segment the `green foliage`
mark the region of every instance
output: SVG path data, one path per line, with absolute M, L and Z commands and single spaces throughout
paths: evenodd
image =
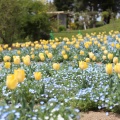
M 104 17 L 108 17 L 109 16 L 109 12 L 107 11 L 103 11 L 102 14 L 103 19 Z
M 44 5 L 39 1 L 33 1 L 35 2 L 31 2 L 30 4 L 27 4 L 25 8 L 26 8 L 26 13 L 25 17 L 24 17 L 22 22 L 22 26 L 21 28 L 24 32 L 22 37 L 24 38 L 28 36 L 29 36 L 30 39 L 34 41 L 34 40 L 45 39 L 49 39 L 50 26 L 49 17 L 46 13 L 46 10 L 45 5 Z
M 99 32 L 103 33 L 101 32 L 106 32 L 107 35 L 109 32 L 109 31 L 114 30 L 115 30 L 119 31 L 120 29 L 120 24 L 119 26 L 120 22 L 120 18 L 119 20 L 112 20 L 111 23 L 97 28 L 94 28 L 85 30 L 81 30 L 83 36 L 84 35 L 85 37 L 86 33 L 90 34 L 96 32 L 97 33 L 101 33 Z M 71 30 L 67 32 L 54 33 L 55 37 L 59 37 L 57 38 L 61 37 L 65 37 L 65 36 L 71 39 L 72 35 L 76 36 L 78 34 L 78 30 Z
M 13 0 L 6 0 L 8 1 L 1 0 L 0 5 L 0 25 L 0 38 L 2 39 L 3 43 L 7 43 L 10 44 L 14 42 L 18 42 L 19 40 L 24 39 L 27 37 L 28 37 L 32 40 L 47 39 L 49 39 L 50 26 L 49 17 L 46 13 L 47 7 L 46 9 L 46 5 L 42 4 L 40 1 L 24 0 L 19 1 Z
M 96 27 L 100 27 L 104 25 L 103 21 L 97 21 L 96 23 Z
M 65 1 L 61 0 L 54 0 L 54 3 L 58 11 L 63 11 L 72 10 L 73 6 L 71 5 L 74 3 L 73 0 L 63 0 Z
M 60 25 L 59 28 L 59 32 L 64 31 L 66 31 L 66 27 L 64 25 Z
M 19 25 L 21 17 L 23 17 L 22 14 L 22 10 L 20 5 L 18 1 L 14 0 L 5 0 L 7 1 L 1 0 L 0 3 L 0 12 L 1 10 L 0 15 L 0 38 L 2 39 L 3 43 L 9 43 L 13 42 L 13 40 L 18 38 L 21 33 L 19 30 Z

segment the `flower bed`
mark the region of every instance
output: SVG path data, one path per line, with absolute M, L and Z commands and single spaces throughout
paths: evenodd
M 74 36 L 70 39 L 66 38 L 55 38 L 55 40 L 49 41 L 42 40 L 33 42 L 19 43 L 14 43 L 11 48 L 7 45 L 0 45 L 0 57 L 1 63 L 0 68 L 0 94 L 1 99 L 0 104 L 1 119 L 16 119 L 49 120 L 80 120 L 79 112 L 82 111 L 97 110 L 102 109 L 107 111 L 120 112 L 120 101 L 119 103 L 120 95 L 120 84 L 119 79 L 120 75 L 120 59 L 119 55 L 120 51 L 120 35 L 118 31 L 110 31 L 108 37 L 105 32 L 97 34 L 93 33 L 84 37 L 80 35 Z

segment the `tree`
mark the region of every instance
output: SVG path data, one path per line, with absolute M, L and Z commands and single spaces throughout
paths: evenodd
M 33 40 L 45 39 L 49 39 L 50 26 L 49 17 L 46 13 L 47 8 L 45 6 L 42 2 L 38 1 L 32 1 L 28 4 L 26 4 L 25 9 L 26 7 L 26 12 L 27 10 L 25 17 L 21 20 L 23 21 L 22 24 L 21 30 L 25 31 L 24 32 L 22 36 L 24 39 L 27 35 L 31 40 L 35 41 Z
M 73 8 L 73 2 L 74 4 L 73 0 L 54 0 L 54 3 L 58 11 L 66 11 L 74 9 Z
M 75 12 L 86 11 L 86 10 L 89 11 L 106 11 L 107 13 L 107 17 L 106 15 L 102 15 L 105 17 L 103 19 L 105 23 L 109 24 L 110 23 L 110 19 L 112 14 L 111 14 L 112 12 L 116 13 L 116 12 L 120 11 L 120 0 L 74 0 L 74 10 Z
M 3 43 L 10 43 L 14 40 L 12 39 L 17 39 L 17 35 L 18 35 L 17 33 L 21 34 L 19 32 L 19 26 L 20 18 L 22 17 L 21 10 L 22 10 L 20 5 L 18 1 L 14 0 L 1 0 L 0 3 L 0 37 L 3 41 Z
M 0 37 L 5 45 L 6 43 L 11 44 L 12 42 L 16 42 L 20 39 L 24 39 L 27 37 L 28 37 L 32 40 L 37 40 L 41 38 L 46 39 L 50 38 L 49 37 L 50 27 L 49 17 L 46 13 L 46 5 L 39 1 L 35 0 L 15 0 L 1 0 L 0 5 Z

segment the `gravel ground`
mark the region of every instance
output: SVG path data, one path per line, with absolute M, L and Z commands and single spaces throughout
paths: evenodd
M 80 120 L 120 120 L 120 114 L 109 113 L 101 112 L 95 112 L 91 111 L 87 113 L 82 113 L 80 114 L 81 118 Z

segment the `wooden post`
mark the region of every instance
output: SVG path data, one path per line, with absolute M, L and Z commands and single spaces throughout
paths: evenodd
M 59 12 L 57 15 L 57 19 L 58 27 L 57 27 L 59 31 Z

